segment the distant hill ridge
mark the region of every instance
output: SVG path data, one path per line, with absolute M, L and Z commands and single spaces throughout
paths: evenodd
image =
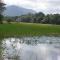
M 33 13 L 34 15 L 35 11 L 31 9 L 28 9 L 21 7 L 13 5 L 9 6 L 7 6 L 5 12 L 4 10 L 4 15 L 9 16 L 18 16 L 30 13 Z

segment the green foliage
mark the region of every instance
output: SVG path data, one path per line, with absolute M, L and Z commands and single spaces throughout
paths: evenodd
M 36 20 L 37 23 L 41 23 L 41 20 L 43 20 L 45 15 L 43 14 L 45 13 L 40 12 L 35 14 Z
M 11 21 L 11 19 L 8 19 L 7 22 L 10 23 Z
M 28 15 L 24 15 L 20 16 L 22 22 L 33 22 L 33 16 L 35 15 L 31 14 L 26 14 Z
M 47 24 L 43 24 L 29 23 L 16 23 L 14 24 L 3 24 L 1 25 L 0 23 L 0 37 L 4 36 L 2 37 L 9 36 L 34 36 L 47 35 L 60 35 L 60 25 L 53 25 Z
M 4 5 L 5 5 L 2 1 L 2 4 L 0 1 L 0 23 L 2 23 L 3 16 L 3 12 L 5 9 Z
M 7 17 L 8 20 L 7 20 L 9 24 L 9 19 L 10 21 L 14 21 L 15 20 L 17 22 L 26 22 L 31 23 L 29 22 L 33 23 L 37 23 L 50 24 L 55 24 L 60 25 L 60 14 L 48 14 L 46 15 L 42 12 L 38 12 L 40 13 L 32 14 L 28 14 L 19 16 L 11 17 Z M 10 20 L 10 19 L 11 19 L 12 20 Z
M 0 14 L 0 24 L 2 24 L 3 15 Z

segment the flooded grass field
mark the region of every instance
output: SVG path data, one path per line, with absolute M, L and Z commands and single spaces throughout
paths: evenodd
M 13 38 L 14 37 L 10 38 L 4 38 L 0 43 L 0 60 L 60 60 L 60 37 L 52 37 L 54 36 L 50 37 L 46 36 L 43 36 L 39 37 L 27 37 Z
M 41 36 L 46 35 L 44 36 L 48 35 L 51 36 L 49 35 L 58 36 L 56 35 L 60 36 L 60 25 L 47 24 L 33 23 L 17 23 L 13 24 L 0 24 L 0 37 L 1 37 L 5 36 L 3 37 L 11 36 L 16 36 L 14 35 L 19 36 Z

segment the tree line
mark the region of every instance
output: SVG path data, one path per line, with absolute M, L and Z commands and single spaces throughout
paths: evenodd
M 33 14 L 30 13 L 25 15 L 18 16 L 12 17 L 10 17 L 6 16 L 8 17 L 3 17 L 3 12 L 5 9 L 5 5 L 2 1 L 1 3 L 1 0 L 0 1 L 0 24 L 2 24 L 2 21 L 5 20 L 8 22 L 23 22 L 34 23 L 38 23 L 51 24 L 59 24 L 60 26 L 60 14 L 47 14 L 47 15 L 42 12 L 40 12 Z M 3 20 L 3 18 L 4 18 L 4 19 Z
M 32 23 L 36 23 L 49 24 L 56 24 L 60 25 L 60 14 L 48 14 L 46 15 L 42 12 L 38 12 L 40 13 L 30 14 L 24 15 L 12 17 L 5 17 L 4 21 L 5 20 L 8 22 L 25 22 Z
M 31 14 L 23 15 L 18 17 L 18 16 L 15 17 L 15 21 L 16 19 L 19 23 L 19 21 L 22 22 L 27 22 L 31 23 L 29 22 L 34 23 L 38 23 L 51 24 L 60 24 L 60 14 L 48 14 L 46 15 L 42 12 L 38 12 L 40 13 Z M 19 20 L 17 19 L 20 18 Z

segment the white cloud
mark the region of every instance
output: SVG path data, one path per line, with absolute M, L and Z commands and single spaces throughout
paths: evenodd
M 38 11 L 41 11 L 46 13 L 46 12 L 50 13 L 52 9 L 53 13 L 54 11 L 56 12 L 60 12 L 59 9 L 60 11 L 60 0 L 4 0 L 7 5 L 15 5 L 20 6 L 31 9 Z M 56 9 L 57 10 L 55 10 L 55 9 Z

